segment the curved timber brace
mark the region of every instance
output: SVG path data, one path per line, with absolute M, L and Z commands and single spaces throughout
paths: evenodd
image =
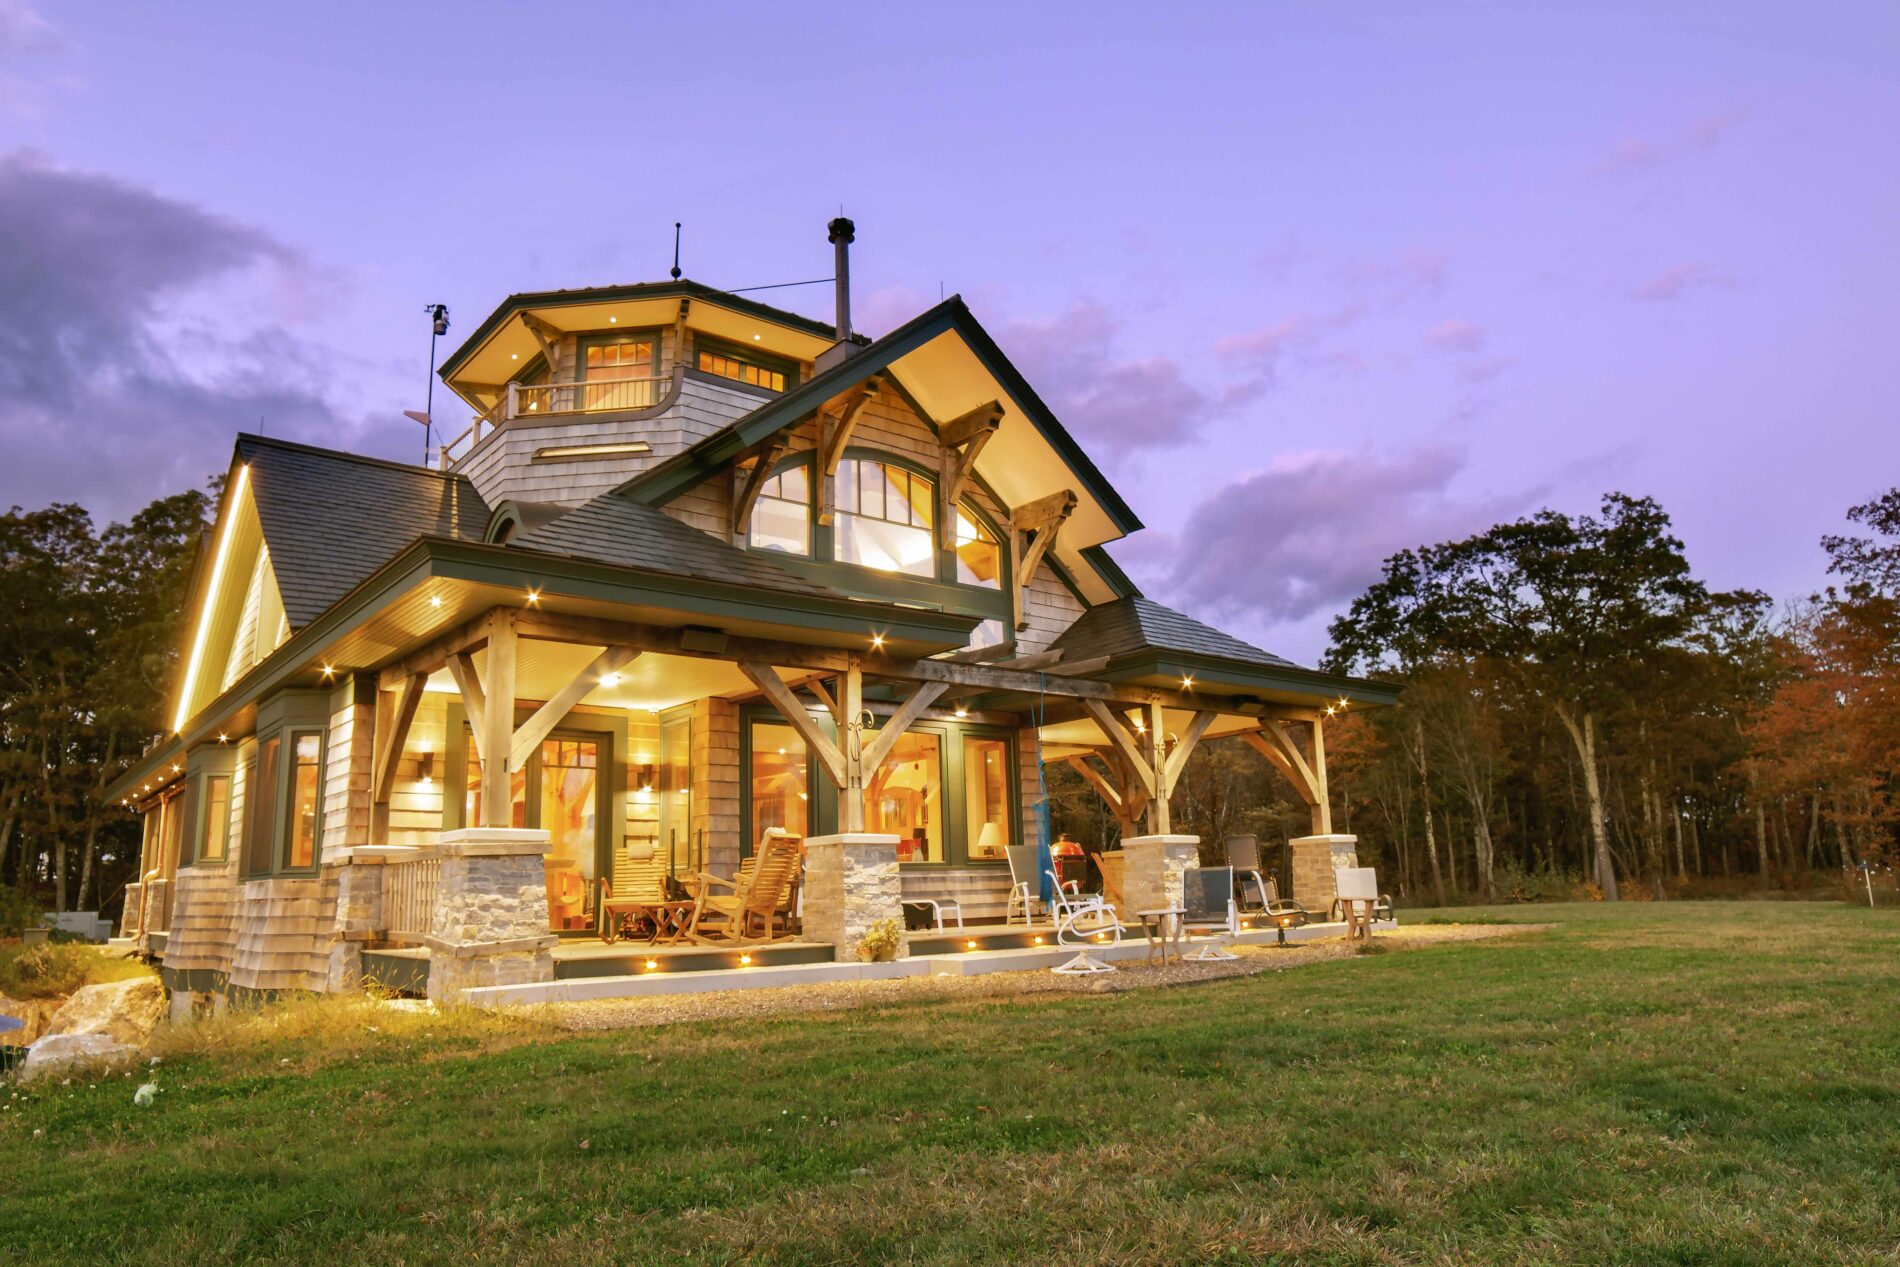
M 817 523 L 828 527 L 832 522 L 836 506 L 835 476 L 837 467 L 866 406 L 876 399 L 882 387 L 882 380 L 874 376 L 819 408 L 818 416 L 817 468 L 815 472 Z
M 1012 557 L 1015 561 L 1011 591 L 1015 630 L 1020 631 L 1028 627 L 1025 594 L 1038 568 L 1055 543 L 1060 531 L 1079 503 L 1076 493 L 1066 489 L 1021 506 L 1010 518 Z
M 1322 721 L 1315 718 L 1305 722 L 1286 722 L 1263 718 L 1258 731 L 1241 732 L 1239 737 L 1258 752 L 1285 777 L 1310 811 L 1312 834 L 1331 835 L 1331 822 Z M 1292 731 L 1294 725 L 1307 729 L 1310 757 L 1301 751 Z
M 973 481 L 978 457 L 989 441 L 999 430 L 1004 411 L 999 401 L 989 401 L 943 425 L 938 431 L 940 468 L 938 520 L 938 545 L 941 550 L 954 550 L 957 544 L 955 528 L 960 500 Z

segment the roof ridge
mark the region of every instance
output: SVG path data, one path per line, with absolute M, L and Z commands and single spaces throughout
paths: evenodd
M 441 480 L 468 482 L 468 477 L 461 473 L 384 458 L 253 433 L 239 432 L 235 441 L 240 447 L 247 442 L 273 448 L 304 453 L 379 467 L 416 475 L 425 475 Z

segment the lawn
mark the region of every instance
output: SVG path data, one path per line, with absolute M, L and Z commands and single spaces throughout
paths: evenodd
M 0 1258 L 25 1263 L 937 1263 L 1894 1263 L 1900 1237 L 1900 912 L 1830 905 L 1679 903 L 1495 908 L 1467 916 L 1556 922 L 1547 932 L 1364 956 L 1197 987 L 1080 997 L 922 1005 L 572 1036 L 457 1018 L 363 1034 L 360 1045 L 296 1034 L 161 1065 L 155 1103 L 135 1108 L 132 1079 L 42 1088 L 0 1113 Z

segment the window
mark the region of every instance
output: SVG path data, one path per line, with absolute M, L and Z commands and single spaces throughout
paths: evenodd
M 782 393 L 795 373 L 788 364 L 701 338 L 696 341 L 696 367 L 700 371 L 737 382 Z
M 304 732 L 294 736 L 293 759 L 285 865 L 289 869 L 311 868 L 315 863 L 320 821 L 322 735 L 316 732 Z
M 1009 766 L 1008 745 L 1005 739 L 967 736 L 963 739 L 963 769 L 966 797 L 967 858 L 972 861 L 1001 859 L 1005 857 L 1004 849 L 1011 841 L 1008 778 Z
M 581 409 L 592 411 L 648 408 L 656 402 L 656 381 L 659 369 L 659 340 L 657 334 L 649 333 L 587 337 L 580 344 L 580 376 L 584 383 Z
M 197 863 L 221 862 L 226 858 L 229 832 L 231 778 L 227 775 L 208 775 L 202 781 L 202 807 L 195 856 Z
M 959 505 L 957 513 L 955 550 L 956 560 L 956 580 L 961 583 L 1000 589 L 1000 573 L 1001 551 L 996 536 L 968 507 Z
M 668 875 L 683 876 L 693 870 L 689 854 L 691 837 L 692 719 L 690 710 L 662 719 L 660 739 L 658 830 L 661 845 L 669 864 Z
M 899 740 L 881 768 L 865 788 L 865 831 L 899 836 L 897 855 L 900 862 L 944 861 L 943 834 L 941 744 L 937 733 L 908 730 Z
M 748 542 L 752 547 L 808 557 L 811 553 L 810 496 L 809 467 L 801 462 L 785 468 L 766 481 L 754 506 L 749 526 Z
M 278 774 L 281 737 L 273 734 L 260 741 L 256 756 L 247 769 L 246 785 L 250 811 L 246 817 L 244 859 L 246 875 L 268 874 L 273 870 Z
M 806 744 L 788 724 L 760 720 L 752 722 L 749 733 L 750 775 L 749 782 L 750 816 L 748 849 L 754 847 L 766 829 L 777 827 L 802 836 L 808 834 L 809 816 L 808 764 Z
M 874 460 L 843 458 L 837 468 L 837 513 L 834 520 L 834 552 L 836 559 L 877 570 L 933 578 L 937 575 L 932 482 L 903 468 Z

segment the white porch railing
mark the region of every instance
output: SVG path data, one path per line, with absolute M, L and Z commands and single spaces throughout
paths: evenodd
M 431 852 L 414 858 L 385 863 L 382 887 L 382 927 L 389 941 L 413 944 L 421 943 L 430 930 L 439 885 L 441 860 Z
M 672 374 L 606 380 L 529 384 L 509 382 L 504 395 L 488 410 L 476 416 L 464 432 L 440 446 L 440 465 L 446 469 L 463 458 L 488 434 L 514 420 L 652 408 L 664 399 L 674 379 Z

